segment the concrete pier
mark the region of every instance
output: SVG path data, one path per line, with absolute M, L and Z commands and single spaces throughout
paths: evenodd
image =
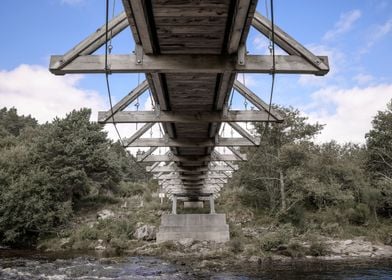
M 179 240 L 183 238 L 190 238 L 201 241 L 207 241 L 224 242 L 229 241 L 229 227 L 226 223 L 226 214 L 179 214 L 175 215 L 171 214 L 166 214 L 161 217 L 161 225 L 157 234 L 157 242 L 172 241 Z
M 184 208 L 204 208 L 204 202 L 202 201 L 184 201 Z

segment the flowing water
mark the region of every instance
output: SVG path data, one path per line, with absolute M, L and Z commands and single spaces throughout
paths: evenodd
M 53 280 L 78 279 L 115 279 L 119 280 L 126 279 L 229 279 L 239 280 L 256 279 L 316 279 L 320 280 L 329 279 L 353 279 L 357 280 L 384 279 L 392 279 L 392 262 L 388 261 L 381 263 L 370 263 L 358 265 L 344 265 L 332 266 L 321 263 L 317 265 L 307 265 L 303 267 L 297 265 L 288 269 L 275 269 L 264 271 L 251 269 L 247 270 L 243 267 L 242 272 L 236 271 L 217 272 L 205 271 L 195 271 L 191 268 L 183 265 L 173 264 L 158 258 L 150 257 L 105 257 L 101 256 L 70 253 L 56 253 L 52 254 L 30 251 L 22 251 L 0 250 L 0 279 L 30 279 L 49 279 Z

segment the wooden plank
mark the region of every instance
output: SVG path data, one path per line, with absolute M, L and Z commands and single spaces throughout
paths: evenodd
M 240 1 L 236 1 L 236 3 L 234 19 L 231 29 L 230 36 L 228 42 L 227 50 L 229 54 L 232 54 L 237 52 L 239 47 L 242 36 L 243 33 L 246 26 L 247 19 L 251 2 L 250 0 L 238 0 Z
M 142 64 L 137 64 L 137 60 L 135 55 L 132 54 L 128 55 L 110 55 L 111 73 L 136 73 L 141 72 L 150 73 L 181 73 L 185 72 L 192 73 L 222 73 L 226 72 L 251 73 L 271 73 L 272 69 L 272 56 L 268 55 L 249 55 L 246 57 L 247 65 L 237 65 L 237 56 L 223 55 L 161 55 L 153 56 L 145 55 Z M 60 75 L 66 74 L 105 73 L 105 55 L 88 55 L 78 57 L 68 65 L 61 69 L 56 68 L 57 63 L 64 57 L 60 56 L 52 56 L 50 63 L 50 70 L 53 74 Z M 276 66 L 275 73 L 290 74 L 306 74 L 325 75 L 328 71 L 321 70 L 309 64 L 307 60 L 302 57 L 291 55 L 275 55 Z M 318 57 L 326 63 L 327 63 L 327 57 Z
M 155 125 L 155 123 L 147 123 L 142 127 L 129 138 L 124 139 L 124 147 L 127 147 L 137 139 L 138 139 Z M 144 155 L 142 156 L 140 156 L 140 158 L 144 157 Z
M 264 122 L 268 120 L 268 112 L 264 111 L 258 111 L 246 110 L 240 111 L 235 110 L 225 113 L 213 111 L 195 112 L 188 111 L 188 113 L 172 111 L 160 111 L 158 115 L 155 111 L 123 111 L 116 114 L 115 122 L 118 123 L 150 123 L 148 122 L 176 123 L 195 124 L 215 122 Z M 98 123 L 113 123 L 112 119 L 105 120 L 106 112 L 102 112 L 98 112 Z M 273 122 L 276 119 L 271 118 L 269 121 Z
M 246 147 L 253 146 L 255 145 L 248 140 L 243 138 L 220 138 L 218 142 L 208 139 L 209 140 L 201 139 L 175 139 L 153 138 L 148 138 L 144 139 L 138 139 L 129 145 L 129 147 L 204 147 L 212 147 L 216 146 L 220 147 L 231 146 L 241 146 Z M 259 145 L 259 139 L 257 143 Z
M 247 87 L 237 80 L 236 79 L 233 86 L 235 90 L 236 90 L 249 101 L 257 108 L 260 110 L 264 110 L 268 112 L 269 111 L 272 117 L 276 120 L 276 121 L 281 122 L 284 120 L 280 114 L 279 113 L 279 112 L 272 108 L 269 110 L 269 104 L 266 103 L 261 99 Z
M 80 55 L 87 55 L 91 54 L 105 44 L 106 40 L 106 24 L 98 29 L 92 34 L 78 44 L 70 50 L 65 54 L 63 56 L 62 60 L 57 62 L 56 68 L 61 68 L 73 61 L 77 57 Z M 108 30 L 109 36 L 114 37 L 123 30 L 129 25 L 127 19 L 125 12 L 122 12 L 114 18 L 108 23 Z
M 275 43 L 286 52 L 291 55 L 302 56 L 308 61 L 315 67 L 323 71 L 329 72 L 329 65 L 319 57 L 315 55 L 307 49 L 301 44 L 288 34 L 279 27 L 275 25 L 274 28 L 274 33 Z M 272 25 L 271 21 L 259 13 L 255 12 L 252 24 L 254 27 L 268 38 L 272 31 Z
M 148 83 L 147 81 L 143 81 L 142 83 L 138 85 L 135 89 L 130 92 L 124 97 L 116 104 L 112 107 L 114 116 L 116 115 L 116 113 L 123 110 L 128 106 L 134 101 L 148 89 Z M 105 115 L 100 118 L 100 123 L 105 123 L 108 119 L 112 119 L 113 122 L 112 114 L 112 110 L 105 111 Z

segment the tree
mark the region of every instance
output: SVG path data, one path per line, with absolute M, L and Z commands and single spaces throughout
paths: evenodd
M 244 184 L 248 189 L 266 190 L 266 197 L 268 197 L 269 207 L 273 212 L 277 206 L 276 201 L 278 196 L 280 201 L 280 209 L 284 212 L 300 200 L 296 195 L 299 194 L 293 190 L 290 190 L 290 194 L 287 193 L 287 182 L 288 168 L 297 165 L 301 162 L 300 158 L 304 156 L 303 152 L 297 150 L 297 157 L 287 155 L 295 151 L 289 147 L 296 144 L 305 143 L 321 131 L 323 125 L 317 124 L 312 125 L 306 122 L 307 118 L 302 116 L 299 111 L 292 108 L 275 107 L 284 118 L 284 122 L 279 124 L 268 124 L 264 123 L 255 125 L 256 132 L 261 138 L 261 142 L 259 147 L 255 149 L 249 149 L 248 156 L 251 160 L 241 169 L 240 184 Z M 290 205 L 288 205 L 288 199 L 290 199 Z
M 392 99 L 387 105 L 387 109 L 384 111 L 379 111 L 372 122 L 372 128 L 366 135 L 366 142 L 368 150 L 367 166 L 369 173 L 373 180 L 373 184 L 380 192 L 378 204 L 381 205 L 378 210 L 385 215 L 392 216 L 392 136 Z M 374 197 L 373 193 L 372 197 Z
M 18 116 L 16 108 L 10 108 L 9 110 L 5 107 L 1 109 L 0 110 L 0 126 L 1 130 L 5 131 L 14 136 L 18 136 L 23 129 L 27 127 L 36 127 L 37 125 L 37 120 L 36 120 L 29 115 L 30 116 Z
M 102 126 L 89 121 L 91 112 L 86 108 L 79 111 L 73 111 L 63 119 L 56 118 L 53 122 L 30 129 L 20 130 L 13 145 L 0 148 L 0 242 L 13 245 L 18 244 L 31 244 L 41 235 L 52 231 L 69 220 L 73 212 L 74 202 L 92 193 L 100 193 L 114 188 L 121 179 L 120 167 L 112 160 L 110 151 L 112 143 L 108 140 Z M 20 118 L 13 118 L 18 122 Z

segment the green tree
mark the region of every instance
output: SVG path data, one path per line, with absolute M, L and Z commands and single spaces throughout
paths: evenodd
M 56 118 L 53 122 L 33 128 L 21 130 L 13 145 L 5 146 L 0 149 L 0 242 L 13 245 L 18 244 L 31 244 L 41 235 L 54 230 L 59 226 L 64 224 L 72 216 L 74 203 L 89 194 L 105 192 L 115 187 L 121 179 L 120 167 L 111 159 L 111 143 L 107 138 L 102 126 L 89 121 L 91 112 L 87 108 L 77 111 L 73 111 L 63 119 Z
M 297 196 L 298 192 L 296 192 L 292 189 L 288 191 L 287 176 L 289 175 L 288 168 L 293 166 L 300 165 L 306 155 L 303 151 L 291 149 L 290 147 L 295 144 L 305 143 L 321 131 L 322 125 L 316 124 L 312 125 L 307 123 L 307 118 L 302 116 L 299 111 L 292 108 L 275 107 L 284 118 L 284 123 L 274 123 L 268 125 L 265 123 L 255 125 L 256 132 L 261 138 L 261 142 L 258 148 L 249 149 L 248 156 L 251 160 L 241 169 L 241 180 L 240 184 L 244 184 L 250 190 L 258 190 L 264 193 L 263 197 L 268 197 L 269 208 L 273 211 L 277 208 L 277 201 L 279 201 L 281 211 L 285 211 L 300 200 Z M 297 154 L 294 157 L 293 153 Z
M 374 197 L 379 197 L 378 202 L 374 202 L 379 204 L 379 211 L 385 215 L 392 216 L 392 187 L 391 189 L 392 181 L 392 99 L 387 105 L 387 109 L 384 111 L 379 111 L 372 122 L 372 128 L 366 135 L 366 142 L 368 150 L 368 154 L 367 165 L 369 173 L 373 180 L 373 184 L 380 193 L 371 195 L 373 201 L 377 201 Z

